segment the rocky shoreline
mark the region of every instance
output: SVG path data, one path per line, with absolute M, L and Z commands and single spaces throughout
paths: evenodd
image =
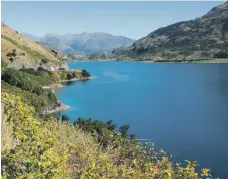
M 46 115 L 53 114 L 57 113 L 62 112 L 70 108 L 71 107 L 59 101 L 58 102 L 59 105 L 56 107 L 55 108 L 47 107 L 46 111 L 45 109 L 44 112 L 41 114 Z

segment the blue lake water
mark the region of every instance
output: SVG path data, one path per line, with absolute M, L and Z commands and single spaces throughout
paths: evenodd
M 171 154 L 179 154 L 179 159 L 197 160 L 202 168 L 211 168 L 213 176 L 223 179 L 228 179 L 228 72 L 228 64 L 178 64 L 122 62 L 69 62 L 69 68 L 83 68 L 89 71 L 93 76 L 91 80 L 82 82 L 78 81 L 71 83 L 67 87 L 56 89 L 57 97 L 66 104 L 70 106 L 70 109 L 64 112 L 73 121 L 80 116 L 104 121 L 113 120 L 117 125 L 130 124 L 131 127 L 130 132 L 136 134 L 137 138 L 144 139 L 151 139 L 157 147 L 162 148 Z

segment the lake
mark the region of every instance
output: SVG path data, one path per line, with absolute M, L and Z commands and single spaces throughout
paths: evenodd
M 170 63 L 148 63 L 126 62 L 117 62 L 113 61 L 105 62 L 93 61 L 95 62 L 68 62 L 69 68 L 83 68 L 90 72 L 93 76 L 91 80 L 71 82 L 67 87 L 56 89 L 57 97 L 66 104 L 70 106 L 70 109 L 64 112 L 73 121 L 80 116 L 104 121 L 113 120 L 118 126 L 124 124 L 130 124 L 130 133 L 135 133 L 138 139 L 150 139 L 157 147 L 162 148 L 170 154 L 179 154 L 179 159 L 197 160 L 202 168 L 210 168 L 214 177 L 218 177 L 225 179 L 228 177 L 228 74 L 228 64 L 218 64 Z

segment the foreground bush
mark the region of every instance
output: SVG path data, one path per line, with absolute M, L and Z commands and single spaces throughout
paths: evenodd
M 209 169 L 203 169 L 200 174 L 195 173 L 196 162 L 188 162 L 183 166 L 170 160 L 162 149 L 158 151 L 151 146 L 144 146 L 134 139 L 130 140 L 126 138 L 126 128 L 122 127 L 118 130 L 114 130 L 116 126 L 111 122 L 103 123 L 93 122 L 92 120 L 83 122 L 82 118 L 80 124 L 71 124 L 65 121 L 52 119 L 40 120 L 35 117 L 34 109 L 23 103 L 19 97 L 3 92 L 2 97 L 2 178 L 55 178 L 59 179 L 64 178 L 89 178 L 93 179 L 108 178 L 122 178 L 175 179 L 199 179 L 204 177 L 209 177 Z M 102 126 L 101 131 L 98 131 L 98 126 Z

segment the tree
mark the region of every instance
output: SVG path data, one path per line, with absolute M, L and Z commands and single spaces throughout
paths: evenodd
M 66 115 L 62 115 L 62 116 L 61 120 L 63 121 L 67 121 L 65 122 L 69 121 L 69 117 Z
M 120 125 L 119 131 L 122 135 L 122 137 L 127 138 L 128 136 L 128 130 L 130 129 L 130 125 L 126 124 L 125 124 L 121 126 Z
M 85 77 L 90 77 L 91 76 L 84 68 L 82 71 L 82 76 Z
M 8 59 L 11 61 L 11 64 L 14 60 L 12 57 Z
M 16 49 L 13 49 L 13 52 L 11 53 L 13 57 L 14 56 L 15 58 L 16 54 Z
M 67 79 L 70 80 L 72 79 L 72 74 L 70 73 L 68 74 L 67 75 Z
M 111 120 L 110 120 L 106 122 L 107 127 L 110 131 L 114 131 L 115 130 L 117 126 L 115 124 L 114 125 L 112 120 Z
M 43 59 L 40 61 L 44 64 L 47 64 L 48 62 L 48 60 L 47 59 Z
M 38 66 L 37 71 L 44 71 L 44 68 L 43 67 L 39 67 Z
M 135 140 L 136 139 L 136 135 L 134 134 L 130 134 L 130 140 Z

